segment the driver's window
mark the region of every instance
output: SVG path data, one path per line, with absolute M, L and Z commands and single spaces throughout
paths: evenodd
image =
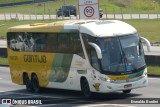
M 86 50 L 90 63 L 92 66 L 94 68 L 99 71 L 100 71 L 100 67 L 99 62 L 96 51 L 93 47 L 88 44 L 88 42 L 96 43 L 95 42 L 95 38 L 86 34 L 82 34 L 82 36 Z
M 99 61 L 97 57 L 97 54 L 95 50 L 91 50 L 90 56 L 91 64 L 95 69 L 100 70 L 99 64 L 98 60 Z

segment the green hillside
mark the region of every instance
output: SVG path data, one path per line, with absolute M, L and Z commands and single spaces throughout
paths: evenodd
M 121 8 L 123 12 L 124 13 L 160 13 L 160 0 L 154 0 L 156 1 L 150 0 L 99 0 L 99 4 L 100 8 L 101 8 L 108 13 L 121 13 Z M 0 9 L 0 13 L 4 13 L 4 12 L 8 13 L 10 12 L 15 13 L 35 14 L 35 13 L 39 14 L 43 14 L 43 13 L 47 14 L 49 10 L 50 10 L 52 14 L 55 14 L 57 9 L 61 6 L 64 5 L 64 1 L 62 0 L 56 0 L 55 2 L 51 1 L 53 2 L 37 3 L 28 5 L 18 6 L 9 7 L 3 8 Z M 76 6 L 78 10 L 78 0 L 66 0 L 66 4 L 72 4 Z M 26 0 L 13 0 L 16 1 L 28 1 Z M 8 1 L 6 0 L 0 0 L 2 2 Z M 10 1 L 14 1 L 12 0 L 7 0 Z
M 122 20 L 130 24 L 135 27 L 138 31 L 138 32 L 140 35 L 141 36 L 142 36 L 148 39 L 152 42 L 160 42 L 160 32 L 159 28 L 160 28 L 159 20 Z M 46 23 L 56 21 L 54 20 L 50 20 L 52 21 L 46 20 L 45 21 L 39 20 L 33 20 L 31 21 L 15 21 L 17 22 L 13 21 L 0 21 L 0 24 L 4 24 L 4 26 L 2 27 L 0 27 L 0 39 L 3 39 L 1 38 L 5 39 L 6 37 L 6 33 L 8 28 L 14 26 L 32 23 Z
M 0 0 L 0 4 L 1 4 L 14 3 L 18 2 L 31 1 L 33 0 Z

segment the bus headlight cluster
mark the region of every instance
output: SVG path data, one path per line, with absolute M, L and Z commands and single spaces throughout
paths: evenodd
M 100 80 L 108 82 L 110 82 L 110 79 L 105 77 L 100 76 L 100 78 L 99 76 Z
M 143 77 L 147 76 L 148 72 L 147 74 L 147 70 L 145 70 L 142 76 Z

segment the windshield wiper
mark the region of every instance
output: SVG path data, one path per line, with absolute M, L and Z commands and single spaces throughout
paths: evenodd
M 125 70 L 128 71 L 130 71 L 128 69 L 128 65 L 129 63 L 127 59 L 126 55 L 123 49 L 122 50 L 122 55 L 124 59 L 125 66 Z
M 141 57 L 142 53 L 142 43 L 140 39 L 139 41 L 139 45 L 138 43 L 139 47 L 139 54 Z
M 120 45 L 121 49 L 121 53 L 123 60 L 123 61 L 125 65 L 125 70 L 128 71 L 128 63 L 129 63 L 127 59 L 126 55 L 122 47 L 121 40 L 120 42 L 119 36 L 118 38 Z

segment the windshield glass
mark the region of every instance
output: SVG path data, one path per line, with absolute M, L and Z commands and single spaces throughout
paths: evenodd
M 101 48 L 102 54 L 102 59 L 100 60 L 103 72 L 123 72 L 135 70 L 140 68 L 146 65 L 145 64 L 143 49 L 141 45 L 140 39 L 138 35 L 136 34 L 131 34 L 133 35 L 129 35 L 118 37 L 101 38 L 97 38 L 96 40 L 96 44 Z

